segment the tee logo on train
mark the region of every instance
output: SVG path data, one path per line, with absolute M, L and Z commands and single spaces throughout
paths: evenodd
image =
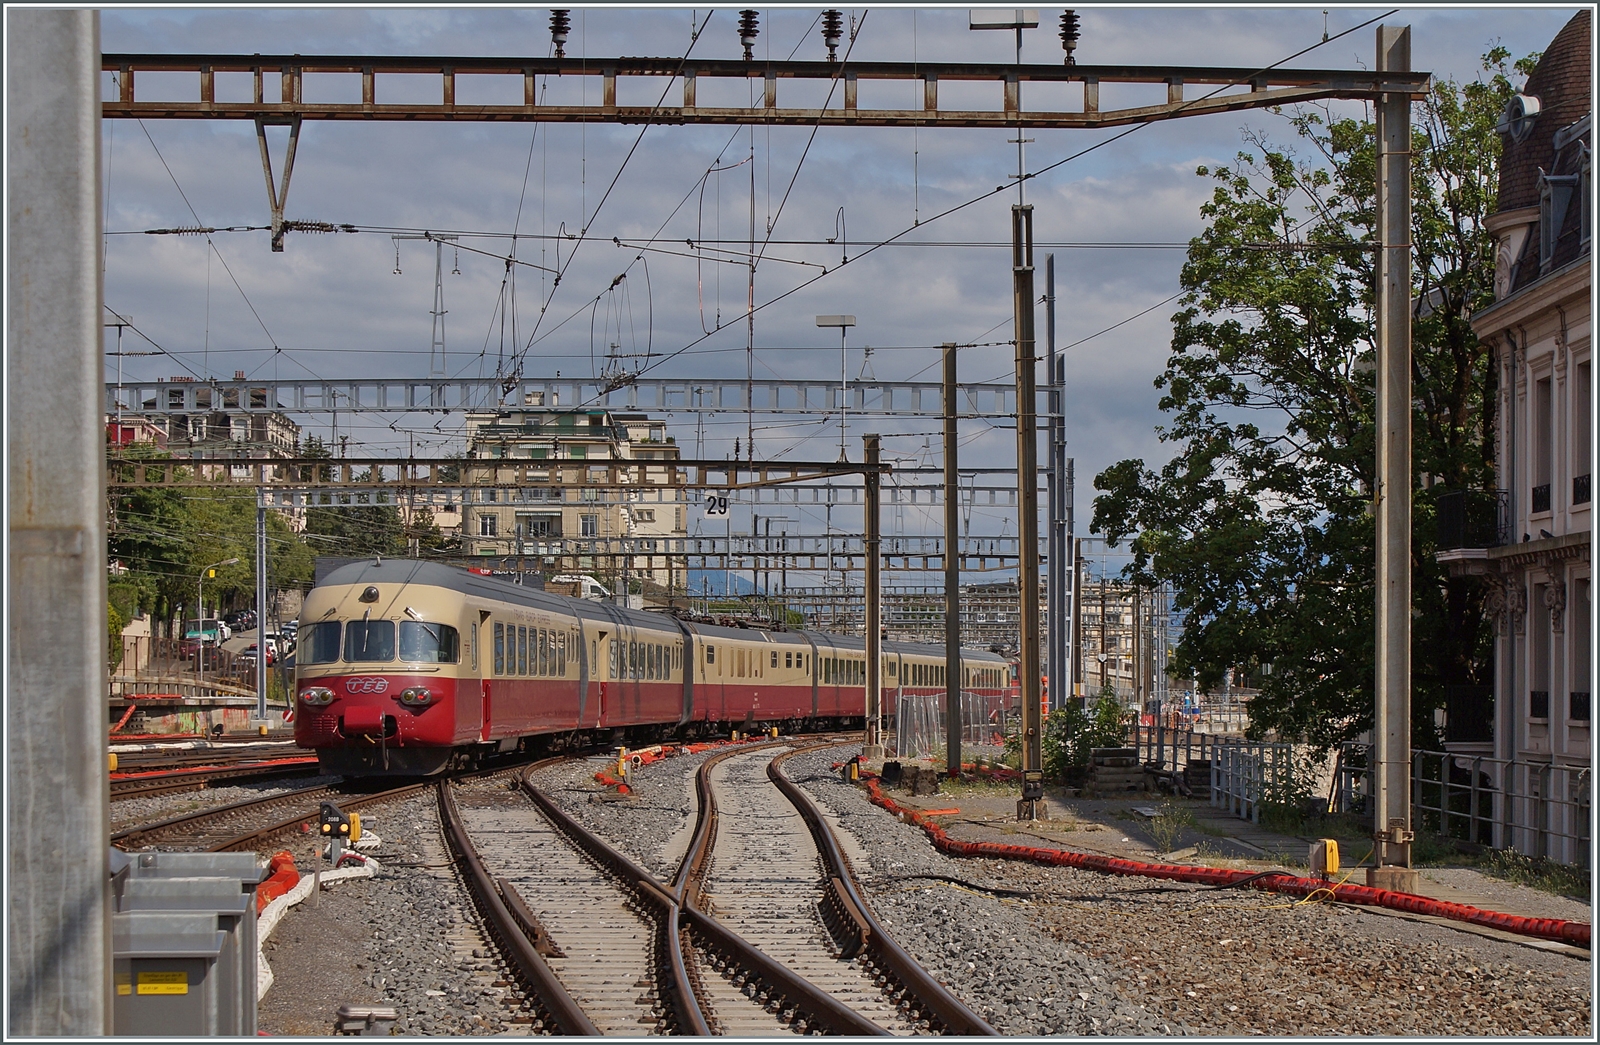
M 389 684 L 387 679 L 379 677 L 356 677 L 346 680 L 346 690 L 351 693 L 381 693 L 385 692 Z

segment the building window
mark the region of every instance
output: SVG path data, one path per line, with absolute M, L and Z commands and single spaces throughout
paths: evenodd
M 1589 503 L 1591 498 L 1590 485 L 1591 461 L 1590 454 L 1591 422 L 1591 362 L 1586 360 L 1574 366 L 1571 391 L 1572 441 L 1573 505 Z
M 1551 511 L 1550 487 L 1553 469 L 1553 421 L 1552 378 L 1546 377 L 1536 381 L 1534 386 L 1532 420 L 1533 481 L 1531 512 L 1537 514 Z
M 654 523 L 655 519 L 655 513 L 654 509 L 633 509 L 632 514 L 633 518 L 636 523 Z
M 580 516 L 581 532 L 581 537 L 592 538 L 598 536 L 598 523 L 599 519 L 598 515 L 587 514 Z
M 479 524 L 479 537 L 493 537 L 497 536 L 498 523 L 498 517 L 491 514 L 482 514 L 478 516 Z
M 1591 582 L 1588 577 L 1573 580 L 1569 602 L 1571 619 L 1567 629 L 1573 646 L 1572 677 L 1575 684 L 1582 687 L 1569 693 L 1569 719 L 1586 723 L 1591 719 L 1590 705 L 1591 639 L 1590 632 L 1592 617 L 1591 594 Z

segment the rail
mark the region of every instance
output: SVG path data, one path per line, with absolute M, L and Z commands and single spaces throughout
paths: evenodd
M 830 886 L 865 938 L 858 942 L 885 977 L 898 982 L 923 1008 L 923 1015 L 951 1034 L 966 1036 L 997 1036 L 998 1032 L 954 996 L 882 929 L 855 888 L 849 865 L 825 820 L 810 797 L 781 771 L 782 764 L 795 753 L 775 758 L 767 767 L 768 776 L 793 804 L 806 821 L 831 876 Z
M 885 1035 L 886 1031 L 737 936 L 701 909 L 698 900 L 703 888 L 717 826 L 718 812 L 710 777 L 711 769 L 722 760 L 773 744 L 716 754 L 702 763 L 695 776 L 698 810 L 696 826 L 687 853 L 672 882 L 672 896 L 681 906 L 691 929 L 702 936 L 716 951 L 753 974 L 780 998 L 782 1008 L 796 1007 L 808 1028 L 823 1028 L 834 1034 L 865 1036 Z
M 660 928 L 668 966 L 667 982 L 658 984 L 660 995 L 672 1009 L 678 1033 L 702 1037 L 710 1036 L 710 1031 L 693 990 L 682 951 L 681 909 L 676 899 L 659 885 L 653 876 L 572 819 L 531 782 L 529 778 L 535 767 L 529 767 L 522 776 L 521 788 L 549 820 L 580 848 L 599 863 L 620 876 L 642 901 L 660 910 Z
M 600 1032 L 577 1005 L 544 960 L 483 863 L 465 830 L 447 781 L 439 781 L 437 785 L 441 818 L 446 838 L 463 871 L 469 889 L 484 915 L 490 929 L 533 991 L 547 1026 L 556 1026 L 563 1034 L 599 1036 Z

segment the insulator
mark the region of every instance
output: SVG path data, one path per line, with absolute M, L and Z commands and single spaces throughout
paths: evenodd
M 189 227 L 166 228 L 146 230 L 145 234 L 154 235 L 207 235 L 218 231 L 215 227 L 195 226 Z
M 552 9 L 550 15 L 550 26 L 551 36 L 555 51 L 555 57 L 564 58 L 564 45 L 567 40 L 570 27 L 570 9 Z
M 1075 57 L 1074 53 L 1080 38 L 1080 23 L 1075 11 L 1069 9 L 1063 12 L 1060 21 L 1061 27 L 1059 33 L 1065 53 L 1065 64 L 1070 65 L 1075 64 Z
M 757 10 L 745 9 L 740 12 L 739 30 L 741 42 L 744 48 L 744 61 L 753 61 L 753 47 L 759 34 L 759 16 Z
M 822 18 L 822 33 L 828 52 L 828 61 L 837 62 L 837 49 L 842 37 L 842 13 L 836 9 L 829 9 L 824 11 Z
M 282 223 L 285 230 L 303 233 L 333 233 L 339 231 L 338 227 L 329 222 L 310 220 L 290 220 Z

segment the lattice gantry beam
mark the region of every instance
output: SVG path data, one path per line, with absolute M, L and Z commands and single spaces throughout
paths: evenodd
M 859 473 L 866 466 L 834 463 L 756 463 L 607 460 L 461 460 L 370 458 L 307 459 L 215 458 L 145 460 L 114 457 L 108 461 L 107 481 L 110 488 L 256 486 L 262 507 L 291 509 L 318 506 L 355 507 L 383 504 L 452 509 L 458 506 L 535 507 L 557 505 L 697 504 L 713 492 L 743 505 L 864 505 L 863 486 L 838 482 L 840 476 Z M 881 505 L 939 505 L 945 501 L 942 469 L 900 468 L 880 490 Z M 960 503 L 975 507 L 1015 507 L 1018 499 L 1013 469 L 961 469 Z
M 342 413 L 491 412 L 497 410 L 547 409 L 552 411 L 617 410 L 714 415 L 723 412 L 787 415 L 835 415 L 845 406 L 853 416 L 942 417 L 940 382 L 859 380 L 850 382 L 847 390 L 822 380 L 694 380 L 638 378 L 622 388 L 610 388 L 594 381 L 484 378 L 404 379 L 198 381 L 171 380 L 107 382 L 105 409 L 159 416 L 223 410 L 247 412 Z M 958 408 L 965 417 L 994 417 L 1016 413 L 1015 385 L 1008 383 L 966 383 L 958 386 Z
M 1163 66 L 1014 65 L 1005 63 L 740 61 L 663 58 L 529 58 L 108 53 L 102 56 L 102 70 L 116 76 L 116 90 L 102 101 L 105 118 L 248 120 L 282 124 L 303 120 L 509 121 L 616 123 L 1075 128 L 1105 127 L 1331 98 L 1373 98 L 1386 91 L 1421 97 L 1430 79 L 1426 73 Z M 993 107 L 957 109 L 939 107 L 939 82 L 988 82 L 994 85 Z M 598 80 L 594 103 L 540 102 L 540 77 Z M 1076 108 L 1027 109 L 1024 84 L 1073 84 Z M 1105 110 L 1100 105 L 1101 84 L 1146 85 L 1159 91 L 1150 104 Z M 895 84 L 873 94 L 922 100 L 919 108 L 862 107 L 859 88 L 862 81 Z M 756 104 L 738 104 L 737 91 L 718 90 L 719 82 L 761 81 Z M 400 91 L 414 100 L 419 76 L 436 78 L 436 101 L 399 100 Z M 786 94 L 811 102 L 797 107 L 779 106 L 780 81 Z M 1039 92 L 1058 106 L 1067 101 L 1056 92 Z M 410 81 L 390 94 L 401 77 Z
M 830 535 L 646 537 L 579 538 L 575 537 L 524 539 L 520 554 L 513 539 L 500 538 L 506 549 L 502 555 L 477 555 L 475 559 L 513 558 L 567 560 L 627 560 L 636 568 L 653 568 L 653 559 L 695 569 L 744 571 L 757 569 L 777 571 L 781 567 L 800 572 L 862 571 L 866 563 L 865 536 L 836 533 Z M 882 537 L 882 569 L 903 572 L 937 572 L 944 567 L 945 542 L 941 536 Z M 956 551 L 963 573 L 1015 570 L 1020 555 L 1016 537 L 967 537 L 959 539 Z

